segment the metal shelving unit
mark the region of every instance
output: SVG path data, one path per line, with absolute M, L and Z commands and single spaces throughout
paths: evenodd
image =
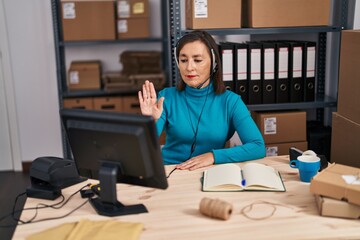
M 298 27 L 285 27 L 263 28 L 250 28 L 228 29 L 206 29 L 210 34 L 219 36 L 234 35 L 265 35 L 288 34 L 318 34 L 317 67 L 316 90 L 316 101 L 312 102 L 287 103 L 277 104 L 267 104 L 249 105 L 247 106 L 249 110 L 257 111 L 266 110 L 281 110 L 304 109 L 316 109 L 317 113 L 316 116 L 318 121 L 323 121 L 324 109 L 325 108 L 337 107 L 337 99 L 325 95 L 325 81 L 326 59 L 327 33 L 340 33 L 346 24 L 347 18 L 346 19 L 347 12 L 348 0 L 343 0 L 341 3 L 341 26 L 320 26 Z M 171 21 L 171 47 L 173 49 L 179 39 L 184 35 L 192 30 L 183 29 L 181 25 L 181 0 L 172 0 L 169 6 L 169 10 Z M 172 59 L 172 74 L 174 77 L 173 85 L 179 77 L 179 76 L 173 56 Z
M 60 109 L 63 109 L 63 98 L 89 97 L 123 95 L 134 95 L 136 92 L 132 90 L 128 91 L 111 92 L 107 92 L 103 90 L 87 91 L 68 91 L 67 84 L 67 71 L 65 61 L 66 60 L 65 51 L 66 47 L 106 45 L 112 44 L 113 45 L 119 45 L 117 44 L 128 45 L 138 43 L 157 43 L 161 44 L 162 50 L 162 67 L 167 80 L 166 85 L 171 87 L 172 83 L 172 71 L 169 69 L 170 67 L 171 50 L 170 45 L 169 12 L 168 14 L 169 6 L 169 2 L 167 1 L 158 0 L 160 4 L 162 36 L 158 38 L 134 39 L 94 41 L 63 41 L 62 33 L 61 16 L 60 10 L 61 6 L 60 0 L 51 0 L 51 8 L 53 21 L 54 37 L 55 48 L 58 91 Z M 62 137 L 64 157 L 71 158 L 70 148 L 66 139 L 64 130 L 62 130 Z

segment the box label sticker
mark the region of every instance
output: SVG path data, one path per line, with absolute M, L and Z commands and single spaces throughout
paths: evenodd
M 266 154 L 267 158 L 269 156 L 278 156 L 278 147 L 276 146 L 272 146 L 274 147 L 266 147 Z
M 123 18 L 129 18 L 130 16 L 130 3 L 129 5 L 128 1 L 118 1 L 117 4 L 118 17 Z
M 118 33 L 127 33 L 128 31 L 128 27 L 127 20 L 118 20 L 117 29 L 118 27 Z
M 342 175 L 342 177 L 348 185 L 349 184 L 360 185 L 360 177 L 355 175 Z
M 143 2 L 137 2 L 139 3 L 135 3 L 133 6 L 133 10 L 132 13 L 135 14 L 144 14 L 145 10 L 145 6 Z
M 79 84 L 80 80 L 79 76 L 79 72 L 77 71 L 70 71 L 69 75 L 70 77 L 70 84 Z
M 277 129 L 276 126 L 276 117 L 271 117 L 269 118 L 264 118 L 264 135 L 276 134 Z
M 208 5 L 207 0 L 194 0 L 194 10 L 195 18 L 207 18 L 208 16 Z
M 74 19 L 76 18 L 75 3 L 63 3 L 63 19 Z

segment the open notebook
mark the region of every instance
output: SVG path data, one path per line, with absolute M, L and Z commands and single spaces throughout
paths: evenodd
M 204 171 L 203 181 L 203 185 L 202 190 L 205 191 L 286 191 L 286 190 L 279 172 L 272 167 L 263 164 L 251 162 L 246 164 L 241 167 L 238 165 L 229 163 L 227 164 L 217 165 L 211 168 Z

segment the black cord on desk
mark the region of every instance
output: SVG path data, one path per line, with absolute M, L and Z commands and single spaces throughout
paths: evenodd
M 4 220 L 6 218 L 10 216 L 12 217 L 12 219 L 22 225 L 24 224 L 35 223 L 43 221 L 59 219 L 63 218 L 69 215 L 80 208 L 84 205 L 90 200 L 88 199 L 80 205 L 74 209 L 67 213 L 61 216 L 57 217 L 47 218 L 37 220 L 33 220 L 36 218 L 39 209 L 48 208 L 59 209 L 66 205 L 72 197 L 78 193 L 83 189 L 90 186 L 92 184 L 87 184 L 69 196 L 69 198 L 65 200 L 65 198 L 62 193 L 61 195 L 62 199 L 58 202 L 50 205 L 41 203 L 37 204 L 36 207 L 24 208 L 25 209 L 15 210 L 17 201 L 18 201 L 19 197 L 20 197 L 26 194 L 26 192 L 20 194 L 16 197 L 13 208 L 12 212 L 8 214 L 1 217 L 0 218 L 0 222 Z M 24 210 L 35 210 L 35 214 L 30 220 L 26 221 L 24 221 L 20 219 L 15 217 L 15 214 L 22 211 L 26 211 Z M 14 225 L 0 225 L 1 228 L 11 227 L 15 227 L 18 225 L 16 224 Z

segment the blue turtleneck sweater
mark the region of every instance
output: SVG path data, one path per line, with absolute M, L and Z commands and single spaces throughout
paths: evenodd
M 198 89 L 187 86 L 184 91 L 180 91 L 173 87 L 164 89 L 159 92 L 159 97 L 165 97 L 163 113 L 156 123 L 157 130 L 159 136 L 164 129 L 166 133 L 166 142 L 162 149 L 164 164 L 178 164 L 183 162 L 194 156 L 209 152 L 214 153 L 215 164 L 234 162 L 238 162 L 262 158 L 265 156 L 265 145 L 262 137 L 248 110 L 238 94 L 227 90 L 223 94 L 215 95 L 212 82 L 207 87 Z M 224 148 L 226 141 L 231 138 L 235 131 L 238 133 L 243 145 L 230 148 Z M 191 151 L 193 145 L 193 154 Z

